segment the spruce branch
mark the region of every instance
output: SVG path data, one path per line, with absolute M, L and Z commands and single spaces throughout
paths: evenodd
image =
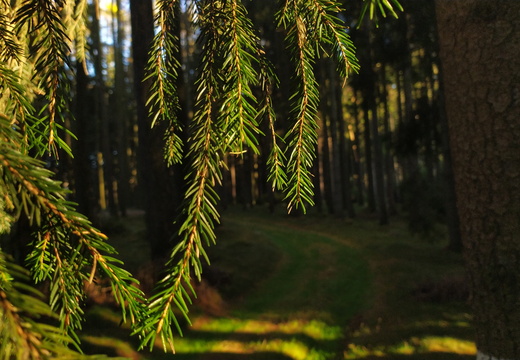
M 359 72 L 359 64 L 355 54 L 355 47 L 347 32 L 347 25 L 336 15 L 343 10 L 338 1 L 322 0 L 313 0 L 313 7 L 317 10 L 311 14 L 314 14 L 315 34 L 321 34 L 315 40 L 320 43 L 320 47 L 324 48 L 324 45 L 330 44 L 332 55 L 336 60 L 338 64 L 338 73 L 346 80 L 352 71 Z
M 0 102 L 4 107 L 0 115 L 4 120 L 14 124 L 22 125 L 26 123 L 26 119 L 27 115 L 32 113 L 34 109 L 30 101 L 26 95 L 26 90 L 23 85 L 23 81 L 18 74 L 5 65 L 0 60 L 0 88 L 4 90 L 0 97 Z
M 14 59 L 19 60 L 21 55 L 22 50 L 20 45 L 19 45 L 15 35 L 13 25 L 13 12 L 11 7 L 5 1 L 0 4 L 0 59 L 4 59 L 4 61 L 10 59 Z
M 18 36 L 26 36 L 30 33 L 31 39 L 27 55 L 27 60 L 34 63 L 34 72 L 32 78 L 36 81 L 38 86 L 45 94 L 46 103 L 39 112 L 38 117 L 40 119 L 25 129 L 34 133 L 30 136 L 35 140 L 29 144 L 36 152 L 38 156 L 51 153 L 57 157 L 58 147 L 63 149 L 68 155 L 72 156 L 71 148 L 60 138 L 60 130 L 63 130 L 63 126 L 59 125 L 57 120 L 68 114 L 68 102 L 69 94 L 64 65 L 68 63 L 71 50 L 71 42 L 63 21 L 62 11 L 66 1 L 24 0 L 17 10 L 14 21 L 16 25 L 15 29 Z
M 180 162 L 183 156 L 182 152 L 183 144 L 179 134 L 182 130 L 182 126 L 177 119 L 177 113 L 179 109 L 179 105 L 176 82 L 178 77 L 178 70 L 180 66 L 178 59 L 179 54 L 178 43 L 179 40 L 175 34 L 175 14 L 177 6 L 179 6 L 178 1 L 160 0 L 156 5 L 158 9 L 155 21 L 159 29 L 154 38 L 149 58 L 147 69 L 149 75 L 145 78 L 151 80 L 150 94 L 147 103 L 152 120 L 151 126 L 153 127 L 158 121 L 168 121 L 168 129 L 165 135 L 165 159 L 169 165 Z
M 6 118 L 0 116 L 0 186 L 5 189 L 5 196 L 17 213 L 24 211 L 30 222 L 41 227 L 37 237 L 32 244 L 32 250 L 26 260 L 36 283 L 45 280 L 50 281 L 50 303 L 52 310 L 58 314 L 62 329 L 76 341 L 75 330 L 80 329 L 83 318 L 81 306 L 84 295 L 84 282 L 93 280 L 93 269 L 98 268 L 100 274 L 110 278 L 115 298 L 121 307 L 125 322 L 127 312 L 133 323 L 142 318 L 144 295 L 135 285 L 139 283 L 127 272 L 118 266 L 122 263 L 108 255 L 116 254 L 115 249 L 106 243 L 106 236 L 92 226 L 86 218 L 75 211 L 74 204 L 65 200 L 66 190 L 61 187 L 59 182 L 51 180 L 52 173 L 42 167 L 41 162 L 20 152 L 22 138 Z
M 75 340 L 64 332 L 62 328 L 55 326 L 48 320 L 56 320 L 57 316 L 49 306 L 43 301 L 44 295 L 30 285 L 30 273 L 25 269 L 13 263 L 5 253 L 0 248 L 0 319 L 0 360 L 24 359 L 33 360 L 59 359 L 64 360 L 94 360 L 109 359 L 104 355 L 94 355 L 88 356 L 69 347 L 75 345 Z
M 165 269 L 166 274 L 156 287 L 155 293 L 150 299 L 148 310 L 149 318 L 134 331 L 141 336 L 141 347 L 153 347 L 158 336 L 166 350 L 175 351 L 172 331 L 173 327 L 182 335 L 177 312 L 189 323 L 188 306 L 195 295 L 191 284 L 193 275 L 200 281 L 202 270 L 201 258 L 209 262 L 204 248 L 215 242 L 214 224 L 220 220 L 216 207 L 218 196 L 213 187 L 221 182 L 222 176 L 220 168 L 222 161 L 221 131 L 215 124 L 216 112 L 215 108 L 219 93 L 219 75 L 215 64 L 220 48 L 218 25 L 215 17 L 217 5 L 210 1 L 199 5 L 200 41 L 202 45 L 201 60 L 201 68 L 196 85 L 198 94 L 195 106 L 195 114 L 190 124 L 188 142 L 189 147 L 186 156 L 190 167 L 186 176 L 187 186 L 182 207 L 182 213 L 177 221 L 180 225 L 178 233 L 175 239 L 177 243 L 171 253 Z
M 220 31 L 220 41 L 226 45 L 221 51 L 222 55 L 222 77 L 225 81 L 222 92 L 223 101 L 219 115 L 223 135 L 227 145 L 232 153 L 241 154 L 245 151 L 245 145 L 255 153 L 259 154 L 257 134 L 261 134 L 257 120 L 257 100 L 253 93 L 252 86 L 259 86 L 258 71 L 259 61 L 264 53 L 258 47 L 259 39 L 254 32 L 252 24 L 247 15 L 247 11 L 240 1 L 233 0 L 224 3 L 221 13 L 223 20 L 219 22 L 224 25 Z
M 313 205 L 313 186 L 311 169 L 315 156 L 315 146 L 317 142 L 317 117 L 319 98 L 318 85 L 313 71 L 316 55 L 315 43 L 310 41 L 311 35 L 308 28 L 309 20 L 304 16 L 313 10 L 308 8 L 308 2 L 287 1 L 285 9 L 279 13 L 282 17 L 279 21 L 287 30 L 287 42 L 293 54 L 293 58 L 296 68 L 297 87 L 291 97 L 293 107 L 292 111 L 295 117 L 293 126 L 286 135 L 286 139 L 290 153 L 287 164 L 287 172 L 289 176 L 286 197 L 288 201 L 288 211 L 301 207 L 304 212 L 306 211 L 306 204 Z
M 368 10 L 370 20 L 373 20 L 377 27 L 379 16 L 381 16 L 384 18 L 389 14 L 395 18 L 399 18 L 396 11 L 403 11 L 403 7 L 398 0 L 363 0 L 363 6 L 359 18 L 358 23 L 358 27 L 361 26 L 362 22 Z
M 283 142 L 283 138 L 278 135 L 275 124 L 276 122 L 276 116 L 271 97 L 273 88 L 277 85 L 278 79 L 274 73 L 271 65 L 264 58 L 261 62 L 260 80 L 261 78 L 261 90 L 263 97 L 261 107 L 258 115 L 259 119 L 266 118 L 268 123 L 271 150 L 267 160 L 268 174 L 268 180 L 272 185 L 272 191 L 278 190 L 280 191 L 285 189 L 287 185 L 287 175 L 284 170 L 286 159 L 284 153 L 280 146 L 280 142 Z
M 63 10 L 61 11 L 62 21 L 68 37 L 69 38 L 74 41 L 72 49 L 76 61 L 81 62 L 85 62 L 86 56 L 88 33 L 87 23 L 86 23 L 88 7 L 88 0 L 66 0 L 63 6 Z

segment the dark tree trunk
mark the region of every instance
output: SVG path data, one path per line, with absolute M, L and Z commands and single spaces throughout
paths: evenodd
M 344 117 L 342 102 L 342 88 L 337 79 L 336 78 L 334 85 L 334 95 L 336 99 L 336 108 L 338 123 L 338 149 L 339 153 L 338 160 L 339 160 L 340 184 L 342 196 L 342 204 L 347 213 L 350 218 L 354 218 L 356 214 L 353 204 L 352 197 L 352 184 L 351 180 L 352 170 L 352 166 L 350 152 L 351 146 L 348 131 L 345 126 L 346 124 Z M 330 65 L 329 69 L 332 73 L 335 69 Z
M 91 219 L 93 219 L 95 204 L 96 200 L 93 191 L 93 185 L 91 159 L 89 159 L 90 143 L 89 134 L 93 134 L 92 133 L 89 109 L 88 79 L 86 74 L 83 62 L 77 62 L 76 67 L 76 87 L 75 120 L 75 133 L 78 134 L 78 138 L 73 147 L 75 156 L 74 159 L 74 180 L 73 189 L 74 199 L 78 204 L 77 210 Z
M 412 34 L 412 30 L 409 23 L 409 15 L 404 15 L 401 20 L 406 36 L 406 40 L 404 48 L 403 63 L 402 71 L 403 75 L 402 80 L 402 91 L 404 99 L 404 105 L 402 123 L 400 123 L 400 130 L 401 132 L 403 127 L 409 127 L 414 120 L 413 115 L 414 92 L 413 94 L 414 83 L 412 75 L 413 67 L 412 68 L 411 48 L 410 43 Z M 414 144 L 403 156 L 403 161 L 402 165 L 403 169 L 403 177 L 405 180 L 410 179 L 414 179 L 418 176 L 419 168 L 417 147 L 416 147 L 414 139 Z M 407 138 L 407 142 L 412 140 Z M 412 134 L 410 135 L 414 136 L 417 134 Z
M 333 154 L 332 142 L 334 141 L 331 137 L 331 124 L 330 109 L 327 103 L 327 99 L 330 97 L 329 88 L 326 84 L 322 83 L 321 87 L 325 89 L 323 97 L 320 104 L 321 110 L 321 119 L 322 139 L 321 143 L 322 175 L 323 189 L 324 197 L 327 208 L 328 214 L 334 214 L 336 209 L 334 196 L 337 195 L 334 186 L 334 178 L 332 162 Z
M 376 212 L 376 204 L 374 186 L 373 158 L 372 145 L 371 128 L 369 112 L 369 102 L 365 98 L 364 94 L 362 107 L 363 109 L 364 139 L 365 161 L 365 165 L 367 176 L 367 198 L 368 208 L 370 212 Z
M 99 137 L 98 160 L 97 164 L 98 170 L 100 209 L 104 210 L 108 208 L 112 216 L 117 216 L 117 211 L 114 188 L 113 184 L 114 180 L 112 148 L 112 144 L 111 140 L 112 136 L 111 129 L 113 120 L 108 115 L 108 92 L 105 83 L 103 72 L 103 50 L 101 42 L 100 15 L 99 0 L 93 1 L 92 43 L 92 47 L 94 58 L 95 83 L 96 111 L 96 116 L 99 126 Z
M 347 208 L 346 203 L 350 198 L 350 189 L 349 178 L 345 171 L 347 165 L 345 162 L 345 141 L 344 143 L 345 134 L 342 130 L 343 118 L 341 95 L 341 88 L 338 83 L 338 78 L 335 69 L 334 62 L 330 59 L 326 59 L 324 66 L 329 79 L 330 116 L 331 122 L 330 126 L 331 140 L 331 146 L 332 154 L 331 165 L 333 185 L 334 207 L 334 214 L 338 217 L 344 217 L 344 212 Z
M 356 201 L 359 206 L 364 206 L 364 196 L 365 192 L 364 179 L 364 173 L 362 164 L 361 160 L 362 156 L 361 152 L 360 137 L 361 130 L 360 129 L 359 112 L 359 108 L 357 104 L 357 99 L 356 97 L 353 107 L 353 114 L 354 120 L 353 129 L 354 137 L 352 140 L 353 166 L 355 175 L 356 191 Z
M 444 203 L 446 215 L 446 223 L 448 230 L 449 242 L 448 249 L 455 252 L 462 252 L 462 242 L 460 228 L 460 222 L 456 199 L 456 193 L 451 150 L 449 142 L 449 128 L 446 114 L 445 103 L 445 98 L 443 81 L 442 76 L 439 80 L 439 87 L 437 95 L 438 119 L 440 126 L 440 144 L 443 157 L 442 170 L 445 186 Z M 435 59 L 439 68 L 442 75 L 442 64 L 439 63 L 439 59 Z
M 389 215 L 393 215 L 397 214 L 397 209 L 395 201 L 395 191 L 396 185 L 394 161 L 391 150 L 392 138 L 392 127 L 390 121 L 390 113 L 388 99 L 388 92 L 386 86 L 386 65 L 382 63 L 381 72 L 381 76 L 382 80 L 380 96 L 384 109 L 383 121 L 385 142 L 384 161 L 384 165 L 386 176 L 385 175 L 386 183 L 386 193 Z
M 441 59 L 443 68 L 446 109 L 449 127 L 458 206 L 461 224 L 461 233 L 471 286 L 478 359 L 520 359 L 520 133 L 520 104 L 519 100 L 520 68 L 520 2 L 516 0 L 489 1 L 485 0 L 437 0 L 436 5 Z
M 127 104 L 129 99 L 125 81 L 126 76 L 124 62 L 123 46 L 124 30 L 121 17 L 121 0 L 116 0 L 116 12 L 113 20 L 115 27 L 113 25 L 115 77 L 114 81 L 115 125 L 116 136 L 117 142 L 116 146 L 117 150 L 117 200 L 119 210 L 122 216 L 126 216 L 126 213 L 129 202 L 130 186 L 130 172 L 128 164 L 129 161 L 127 153 L 128 147 L 128 130 L 130 122 L 128 121 L 129 115 Z
M 141 201 L 146 214 L 147 236 L 150 242 L 153 259 L 164 257 L 170 246 L 169 241 L 175 236 L 175 229 L 173 223 L 177 208 L 175 192 L 172 188 L 173 177 L 163 158 L 163 140 L 166 123 L 161 122 L 152 129 L 146 105 L 146 101 L 148 97 L 149 81 L 143 82 L 150 47 L 153 37 L 153 13 L 151 0 L 130 0 L 132 31 L 132 42 L 134 74 L 134 85 L 139 133 L 138 162 Z
M 374 147 L 374 160 L 373 164 L 374 168 L 374 175 L 378 214 L 379 218 L 379 222 L 382 226 L 388 224 L 388 213 L 386 201 L 386 195 L 384 183 L 383 155 L 382 150 L 381 141 L 379 133 L 379 119 L 377 113 L 377 108 L 375 102 L 372 105 L 371 131 Z

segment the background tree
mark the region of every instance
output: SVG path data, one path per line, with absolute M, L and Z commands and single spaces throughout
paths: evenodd
M 436 5 L 442 64 L 444 73 L 445 98 L 453 157 L 458 210 L 460 214 L 461 232 L 472 290 L 472 298 L 477 339 L 478 359 L 520 359 L 520 266 L 520 241 L 519 237 L 520 199 L 520 106 L 518 100 L 518 85 L 520 81 L 520 22 L 517 15 L 520 11 L 520 2 L 504 0 L 491 3 L 484 0 L 437 0 Z

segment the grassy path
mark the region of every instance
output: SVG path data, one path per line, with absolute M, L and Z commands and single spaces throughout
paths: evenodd
M 226 318 L 199 317 L 185 338 L 178 342 L 179 358 L 198 358 L 189 355 L 193 350 L 193 340 L 197 337 L 206 338 L 218 335 L 216 341 L 206 347 L 200 359 L 249 359 L 254 353 L 254 359 L 340 359 L 344 348 L 345 324 L 365 305 L 369 282 L 368 265 L 356 250 L 325 236 L 318 236 L 308 231 L 289 228 L 257 219 L 241 219 L 225 218 L 221 236 L 222 243 L 231 238 L 233 243 L 224 243 L 215 256 L 218 262 L 213 265 L 228 270 L 231 276 L 238 271 L 247 273 L 246 279 L 232 285 L 247 291 L 245 296 L 231 304 L 230 312 Z M 248 259 L 243 269 L 233 269 L 244 259 Z
M 105 336 L 92 337 L 86 340 L 102 349 L 114 348 L 114 354 L 134 359 L 226 360 L 312 360 L 359 359 L 398 360 L 471 359 L 474 352 L 465 304 L 460 301 L 444 301 L 418 301 L 415 290 L 424 283 L 431 283 L 434 289 L 444 278 L 449 280 L 461 270 L 460 256 L 445 253 L 441 244 L 426 243 L 411 237 L 402 224 L 396 223 L 389 227 L 379 227 L 369 220 L 341 221 L 316 215 L 298 218 L 268 214 L 264 211 L 231 209 L 223 216 L 223 225 L 218 228 L 218 244 L 208 250 L 213 265 L 204 270 L 207 280 L 219 291 L 200 291 L 202 307 L 209 304 L 212 315 L 194 308 L 191 317 L 193 324 L 176 343 L 177 355 L 164 354 L 159 347 L 152 354 L 135 352 L 135 339 L 109 344 L 108 334 L 116 335 L 110 328 Z M 118 319 L 101 312 L 94 321 L 117 324 Z M 135 254 L 121 254 L 136 262 Z M 117 337 L 124 338 L 125 329 L 120 329 Z

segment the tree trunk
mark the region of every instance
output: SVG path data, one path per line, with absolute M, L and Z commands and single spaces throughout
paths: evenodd
M 374 185 L 374 179 L 373 166 L 372 153 L 371 122 L 370 122 L 368 101 L 366 100 L 364 94 L 362 106 L 363 110 L 364 142 L 365 158 L 365 162 L 367 177 L 367 196 L 368 210 L 372 213 L 376 211 L 376 205 Z
M 96 86 L 95 85 L 97 118 L 99 125 L 99 142 L 98 165 L 99 185 L 99 202 L 101 210 L 109 209 L 111 216 L 117 216 L 117 210 L 115 202 L 115 194 L 113 184 L 114 180 L 113 169 L 111 119 L 108 115 L 108 94 L 103 73 L 103 47 L 101 39 L 100 15 L 99 0 L 93 1 L 93 12 L 91 32 L 92 34 L 92 48 L 94 56 L 94 66 Z
M 343 206 L 350 218 L 354 218 L 356 214 L 355 211 L 352 199 L 352 173 L 351 150 L 351 146 L 348 129 L 346 129 L 346 121 L 343 110 L 342 101 L 342 87 L 338 80 L 336 79 L 334 87 L 334 95 L 336 98 L 336 107 L 338 122 L 339 139 L 338 139 L 341 189 L 343 200 Z M 330 71 L 334 71 L 331 65 Z
M 124 24 L 122 23 L 121 8 L 121 0 L 116 0 L 116 11 L 113 15 L 113 27 L 114 71 L 114 97 L 115 111 L 114 111 L 117 146 L 117 200 L 119 210 L 122 216 L 125 217 L 129 201 L 130 187 L 130 172 L 128 164 L 129 159 L 127 154 L 128 144 L 128 140 L 129 114 L 127 104 L 129 100 L 125 82 L 126 75 L 125 71 L 123 47 L 124 31 Z
M 337 209 L 334 214 L 339 217 L 343 217 L 346 209 L 350 217 L 354 217 L 354 209 L 351 200 L 350 174 L 349 170 L 345 139 L 344 119 L 342 105 L 342 88 L 336 73 L 334 63 L 331 59 L 327 59 L 326 64 L 326 69 L 328 74 L 330 85 L 331 117 L 331 130 L 333 157 L 332 158 L 332 167 L 336 191 L 335 196 L 338 199 L 335 201 Z
M 93 188 L 91 160 L 89 156 L 91 142 L 88 135 L 93 133 L 92 124 L 90 120 L 88 86 L 88 78 L 85 69 L 85 62 L 78 61 L 76 64 L 76 86 L 75 123 L 75 133 L 79 135 L 77 140 L 74 144 L 74 182 L 73 186 L 74 194 L 74 201 L 78 203 L 77 210 L 91 219 L 94 217 L 94 212 L 96 200 L 93 192 Z
M 146 101 L 148 97 L 149 81 L 143 82 L 151 42 L 153 38 L 153 13 L 151 0 L 130 0 L 132 31 L 132 42 L 134 73 L 134 86 L 136 101 L 139 137 L 138 160 L 138 166 L 141 196 L 146 215 L 147 236 L 150 242 L 152 258 L 160 258 L 165 256 L 170 246 L 169 242 L 175 234 L 175 228 L 173 223 L 178 205 L 175 200 L 177 195 L 172 187 L 174 180 L 163 158 L 163 143 L 165 122 L 160 122 L 152 129 L 146 105 Z
M 472 305 L 474 310 L 478 359 L 520 359 L 520 135 L 520 55 L 520 1 L 514 0 L 491 1 L 485 0 L 436 0 L 440 48 L 440 54 L 444 72 L 444 83 L 447 113 L 463 245 L 472 288 Z
M 364 205 L 364 195 L 365 191 L 364 182 L 364 172 L 362 166 L 361 160 L 362 156 L 361 152 L 360 137 L 361 130 L 360 129 L 359 112 L 359 108 L 357 104 L 358 98 L 354 97 L 353 110 L 353 114 L 354 122 L 351 133 L 351 137 L 353 158 L 353 166 L 355 175 L 356 187 L 357 191 L 356 198 L 357 203 L 360 207 Z
M 391 148 L 392 140 L 392 127 L 390 116 L 390 111 L 387 87 L 387 80 L 386 65 L 382 63 L 381 70 L 381 81 L 380 100 L 383 104 L 383 128 L 385 141 L 384 144 L 384 161 L 386 196 L 388 208 L 388 215 L 393 215 L 397 214 L 397 208 L 395 200 L 395 190 L 396 186 L 394 161 Z

